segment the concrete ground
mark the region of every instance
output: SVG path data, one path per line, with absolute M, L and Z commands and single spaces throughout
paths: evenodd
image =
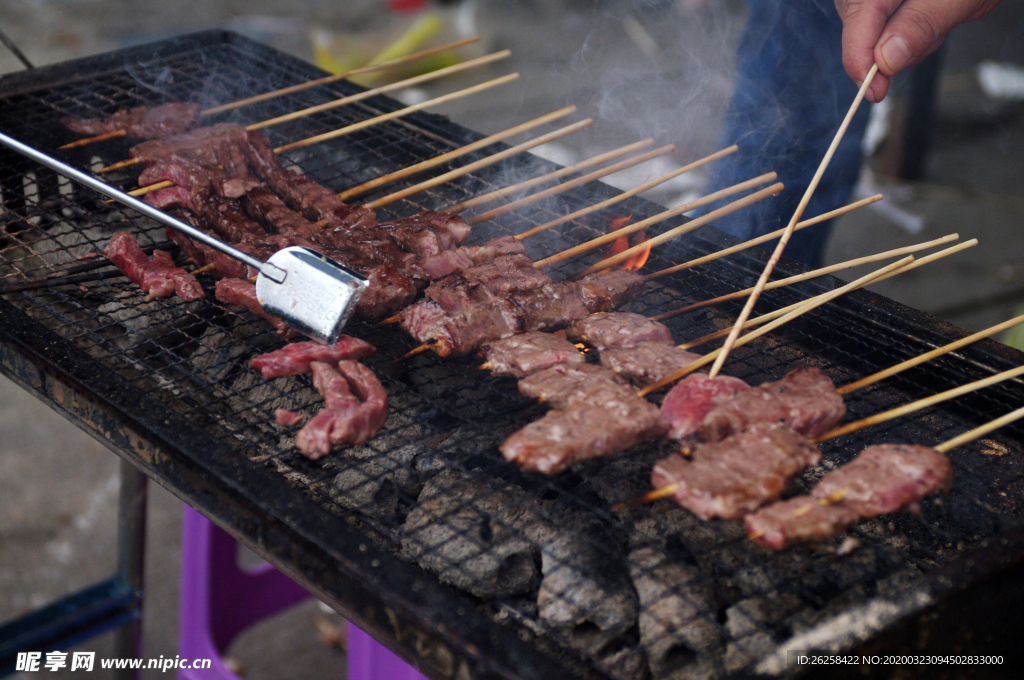
M 444 7 L 451 33 L 480 33 L 486 50 L 512 47 L 515 59 L 492 70 L 495 75 L 517 69 L 523 76 L 519 84 L 444 108 L 455 121 L 491 133 L 572 102 L 597 124 L 544 153 L 566 159 L 578 159 L 646 136 L 678 145 L 671 162 L 680 163 L 711 151 L 717 139 L 716 119 L 730 93 L 732 51 L 745 8 L 742 2 L 713 3 L 702 0 L 621 3 L 577 0 L 476 3 L 468 1 Z M 880 186 L 888 196 L 884 210 L 863 210 L 840 220 L 828 249 L 829 263 L 959 232 L 963 238 L 978 237 L 982 244 L 962 254 L 877 286 L 879 292 L 973 330 L 1007 319 L 1024 300 L 1024 103 L 990 98 L 981 91 L 974 70 L 985 59 L 1024 65 L 1024 1 L 1006 0 L 993 14 L 951 35 L 941 82 L 935 136 L 923 179 L 912 183 L 887 178 L 885 153 L 869 162 L 862 189 L 870 194 Z M 13 617 L 106 576 L 114 568 L 117 457 L 8 381 L 0 377 L 0 621 Z M 404 21 L 382 11 L 383 2 L 240 2 L 217 0 L 162 3 L 126 0 L 17 0 L 0 5 L 0 26 L 39 66 L 204 27 L 226 26 L 311 60 L 310 29 L 321 28 L 360 50 L 387 40 Z M 306 678 L 344 675 L 344 653 L 319 632 L 341 623 L 311 602 L 245 633 L 229 653 L 247 678 Z M 180 503 L 163 489 L 151 484 L 149 519 L 144 657 L 176 655 Z M 700 189 L 700 173 L 650 197 L 673 205 Z M 447 91 L 485 78 L 482 73 L 436 86 L 424 94 Z M 664 167 L 612 180 L 626 187 L 665 171 Z M 109 636 L 79 646 L 109 657 L 112 647 Z M 0 73 L 17 70 L 21 64 L 0 48 Z M 843 278 L 854 278 L 863 272 L 852 270 Z

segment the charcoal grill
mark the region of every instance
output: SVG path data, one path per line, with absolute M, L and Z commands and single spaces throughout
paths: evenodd
M 391 414 L 384 430 L 368 444 L 313 462 L 297 454 L 292 435 L 272 422 L 276 407 L 314 413 L 320 402 L 306 376 L 265 381 L 247 368 L 248 358 L 282 344 L 265 323 L 212 301 L 145 300 L 125 278 L 109 277 L 39 290 L 17 289 L 17 283 L 62 273 L 99 253 L 113 231 L 129 228 L 145 247 L 164 242 L 163 228 L 6 151 L 0 153 L 0 282 L 0 369 L 435 678 L 663 678 L 794 674 L 789 649 L 932 650 L 941 640 L 965 649 L 995 637 L 1007 622 L 985 617 L 979 602 L 1011 612 L 1021 593 L 996 576 L 1014 573 L 1023 556 L 1021 427 L 1010 427 L 951 453 L 956 475 L 953 495 L 924 503 L 922 513 L 877 518 L 851 530 L 860 547 L 843 555 L 835 542 L 770 554 L 745 540 L 739 522 L 702 522 L 666 502 L 612 515 L 610 504 L 647 490 L 650 466 L 662 452 L 651 445 L 612 459 L 591 461 L 553 480 L 521 473 L 501 460 L 498 444 L 544 411 L 518 396 L 513 382 L 477 370 L 475 358 L 444 360 L 425 354 L 394 364 L 414 343 L 396 329 L 354 323 L 349 331 L 379 347 L 370 364 L 390 392 Z M 215 30 L 7 77 L 0 81 L 0 118 L 7 133 L 47 151 L 73 139 L 57 122 L 64 115 L 99 116 L 123 107 L 182 99 L 212 106 L 323 75 L 308 64 L 232 34 Z M 793 366 L 819 366 L 840 385 L 965 335 L 957 328 L 865 291 L 819 309 L 770 337 L 734 351 L 726 370 L 752 383 L 779 378 Z M 337 191 L 481 138 L 439 116 L 422 113 L 294 152 L 286 160 Z M 808 472 L 797 486 L 805 490 L 824 470 L 847 461 L 870 442 L 938 443 L 1024 403 L 1024 385 L 1011 381 L 931 410 L 827 443 L 824 464 Z M 857 418 L 1017 365 L 1024 356 L 993 342 L 981 342 L 850 396 L 848 418 Z M 662 280 L 628 309 L 649 315 L 753 284 L 768 253 L 756 249 Z M 527 155 L 391 205 L 397 216 L 445 206 L 498 186 L 511 171 L 540 174 L 555 166 Z M 519 231 L 615 194 L 609 186 L 594 184 L 477 227 L 470 242 Z M 638 198 L 607 212 L 524 241 L 535 260 L 597 235 L 610 218 L 631 212 L 640 219 L 660 209 Z M 270 129 L 274 144 L 304 138 L 401 106 L 379 97 Z M 358 91 L 346 82 L 243 108 L 219 120 L 259 121 Z M 653 252 L 651 271 L 728 246 L 730 237 L 707 227 Z M 697 337 L 729 325 L 740 304 L 680 316 L 669 321 L 677 339 Z M 126 157 L 127 145 L 115 140 L 67 154 L 78 167 L 98 167 Z M 761 308 L 777 308 L 837 286 L 827 278 L 765 293 Z M 597 260 L 563 262 L 556 279 Z M 973 603 L 978 619 L 957 619 L 962 601 Z M 110 179 L 128 188 L 137 175 L 127 172 Z M 800 272 L 797 264 L 782 262 L 780 276 Z

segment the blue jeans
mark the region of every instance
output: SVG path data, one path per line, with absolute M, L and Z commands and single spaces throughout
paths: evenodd
M 711 192 L 775 170 L 786 188 L 782 193 L 716 221 L 715 226 L 744 240 L 784 227 L 791 218 L 858 90 L 842 66 L 841 39 L 842 25 L 832 0 L 750 0 L 749 18 L 738 49 L 734 95 L 725 116 L 720 148 L 736 143 L 740 151 L 712 164 Z M 804 220 L 846 204 L 858 179 L 862 159 L 861 142 L 869 117 L 869 104 L 865 101 L 860 107 L 804 213 Z M 813 266 L 821 264 L 832 221 L 794 233 L 784 254 Z

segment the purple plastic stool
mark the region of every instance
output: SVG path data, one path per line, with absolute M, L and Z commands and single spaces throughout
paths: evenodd
M 211 659 L 211 669 L 178 669 L 177 680 L 241 680 L 222 663 L 221 655 L 240 632 L 260 620 L 309 597 L 307 591 L 266 562 L 251 570 L 242 570 L 237 563 L 237 543 L 232 537 L 189 506 L 183 504 L 182 545 L 179 614 L 179 654 L 183 660 Z M 348 650 L 347 654 L 348 680 L 427 680 L 407 664 L 354 625 L 347 623 Z

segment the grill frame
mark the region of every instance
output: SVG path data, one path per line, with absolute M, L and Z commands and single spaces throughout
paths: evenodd
M 189 421 L 102 365 L 72 343 L 32 319 L 0 297 L 0 370 L 156 479 L 318 595 L 347 614 L 353 621 L 434 676 L 537 678 L 580 675 L 579 669 L 561 664 L 557 657 L 521 640 L 515 631 L 480 613 L 473 599 L 384 550 L 343 516 L 331 515 L 309 495 L 300 494 L 273 470 L 257 465 L 221 440 L 191 426 Z M 213 31 L 9 77 L 0 84 L 0 95 L 13 96 L 117 71 L 136 58 L 178 56 L 228 42 L 245 50 L 287 61 L 287 57 L 228 33 Z M 907 345 L 939 346 L 966 332 L 871 293 L 858 292 L 827 308 L 832 328 L 807 320 L 822 343 L 839 342 L 842 320 L 860 323 L 905 339 Z M 898 604 L 888 626 L 923 611 L 921 593 L 936 601 L 980 581 L 985 576 L 1020 560 L 1023 535 L 1020 527 L 1008 530 L 922 577 Z M 957 376 L 1001 370 L 1019 364 L 1023 355 L 988 340 L 963 351 L 939 382 L 960 381 Z M 457 146 L 479 137 L 436 116 L 420 114 L 400 123 L 416 133 Z M 775 296 L 778 305 L 837 286 L 837 280 L 830 277 Z M 735 260 L 740 273 L 749 275 L 767 255 L 754 251 Z M 699 239 L 702 248 L 733 243 L 726 235 L 701 231 Z M 652 205 L 633 200 L 626 207 L 649 213 Z M 786 261 L 779 274 L 801 272 L 799 266 Z M 935 391 L 934 384 L 921 376 L 920 392 Z M 590 191 L 603 197 L 614 192 L 598 186 Z M 294 60 L 294 69 L 309 72 L 310 66 Z M 372 105 L 386 111 L 388 103 L 376 98 Z M 1001 436 L 1019 447 L 1021 439 Z M 842 643 L 847 647 L 862 641 L 854 638 Z M 465 610 L 454 621 L 451 612 Z M 954 404 L 949 411 L 964 411 Z

